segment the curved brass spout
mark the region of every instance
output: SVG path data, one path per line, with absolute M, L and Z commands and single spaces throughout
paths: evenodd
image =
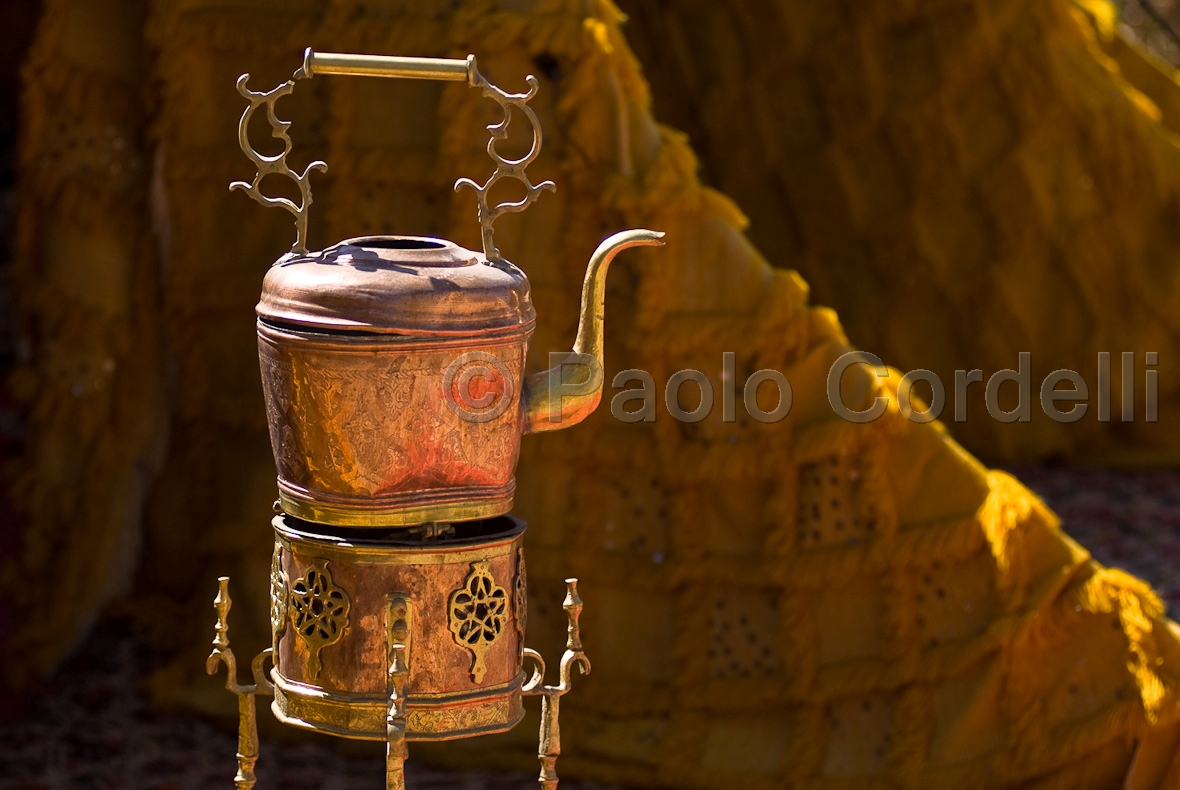
M 604 343 L 603 336 L 605 281 L 610 263 L 619 252 L 635 246 L 660 246 L 665 233 L 641 229 L 635 229 L 617 233 L 602 242 L 592 256 L 588 265 L 583 287 L 579 327 L 573 350 L 552 368 L 527 376 L 523 390 L 523 433 L 532 433 L 563 429 L 579 423 L 595 410 L 601 399 L 603 384 Z

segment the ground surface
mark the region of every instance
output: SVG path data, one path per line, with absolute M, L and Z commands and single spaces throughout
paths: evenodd
M 1169 617 L 1180 620 L 1180 471 L 1152 471 L 1072 470 L 1056 468 L 1023 467 L 1009 470 L 1040 496 L 1058 513 L 1067 532 L 1105 565 L 1121 568 L 1151 583 L 1165 603 Z
M 25 790 L 230 790 L 234 766 L 235 736 L 204 719 L 155 713 L 136 689 L 147 651 L 136 635 L 115 623 L 101 628 L 21 718 L 0 726 L 0 789 Z M 1011 470 L 1059 512 L 1068 531 L 1104 563 L 1126 569 L 1154 584 L 1174 618 L 1180 613 L 1180 472 L 1083 471 L 1032 467 Z M 382 759 L 342 756 L 325 743 L 263 744 L 257 790 L 380 790 L 383 778 Z M 410 790 L 515 790 L 536 787 L 534 775 L 450 771 L 410 761 L 408 783 Z M 562 781 L 562 790 L 609 790 L 600 786 Z
M 237 737 L 216 724 L 193 716 L 170 715 L 154 712 L 136 686 L 148 652 L 145 640 L 116 622 L 102 626 L 81 651 L 58 674 L 24 717 L 0 726 L 0 790 L 232 790 Z M 373 758 L 338 754 L 326 737 L 318 742 L 262 743 L 256 790 L 380 790 L 384 785 L 384 762 L 376 743 Z M 426 766 L 412 759 L 407 765 L 407 790 L 523 790 L 537 787 L 535 774 L 512 774 L 483 771 L 458 771 Z M 561 790 L 617 790 L 600 785 L 561 780 Z M 260 699 L 260 716 L 266 716 L 266 699 Z

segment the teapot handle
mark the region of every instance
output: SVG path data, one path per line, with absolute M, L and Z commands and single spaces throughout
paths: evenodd
M 467 185 L 476 191 L 484 255 L 490 259 L 502 259 L 493 241 L 493 223 L 502 214 L 522 211 L 530 205 L 543 190 L 555 191 L 555 184 L 549 180 L 533 185 L 524 170 L 540 153 L 542 134 L 538 119 L 527 103 L 537 93 L 538 83 L 533 75 L 525 77 L 530 89 L 524 93 L 508 93 L 489 82 L 477 69 L 474 54 L 464 60 L 314 52 L 310 47 L 305 50 L 303 64 L 290 79 L 268 92 L 250 91 L 247 86 L 249 73 L 238 77 L 237 90 L 250 102 L 239 122 L 239 143 L 244 153 L 258 168 L 253 182 L 236 181 L 230 184 L 230 190 L 241 189 L 264 206 L 281 206 L 295 215 L 296 239 L 290 251 L 294 255 L 306 254 L 307 212 L 313 200 L 308 175 L 314 170 L 326 172 L 327 164 L 319 160 L 311 162 L 300 175 L 285 163 L 293 144 L 287 133 L 290 122 L 279 119 L 275 113 L 275 102 L 293 91 L 295 80 L 309 78 L 316 74 L 459 81 L 481 89 L 484 96 L 497 100 L 504 112 L 504 120 L 486 127 L 491 134 L 486 151 L 496 164 L 494 172 L 482 186 L 470 178 L 459 178 L 455 184 L 455 191 Z M 514 106 L 529 120 L 534 135 L 530 151 L 519 159 L 507 159 L 496 151 L 496 143 L 506 138 Z M 283 142 L 284 152 L 273 156 L 262 155 L 251 147 L 248 137 L 248 126 L 254 112 L 265 103 L 273 137 Z M 268 174 L 284 175 L 295 181 L 302 197 L 299 206 L 287 198 L 265 196 L 260 189 L 261 180 Z M 526 193 L 522 200 L 489 206 L 488 194 L 493 184 L 505 177 L 515 178 L 523 183 Z

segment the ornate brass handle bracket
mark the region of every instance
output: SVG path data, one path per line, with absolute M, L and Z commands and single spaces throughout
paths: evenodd
M 285 161 L 293 145 L 288 133 L 290 122 L 278 119 L 274 106 L 278 99 L 291 93 L 295 85 L 294 78 L 267 92 L 255 92 L 247 88 L 249 74 L 241 74 L 236 83 L 239 93 L 250 102 L 239 121 L 239 143 L 243 153 L 257 166 L 257 173 L 252 182 L 237 181 L 230 183 L 230 190 L 241 189 L 264 206 L 279 206 L 288 210 L 295 216 L 296 238 L 290 252 L 295 255 L 307 254 L 307 231 L 308 209 L 313 201 L 308 175 L 314 170 L 326 172 L 328 164 L 319 160 L 311 162 L 301 174 L 294 172 Z M 273 137 L 282 141 L 284 146 L 283 152 L 274 156 L 265 156 L 253 149 L 248 139 L 248 126 L 255 111 L 265 103 Z M 292 200 L 281 197 L 268 197 L 262 193 L 260 187 L 262 179 L 269 174 L 283 175 L 293 179 L 300 190 L 301 202 L 297 207 Z
M 250 91 L 246 86 L 249 74 L 240 75 L 237 84 L 238 91 L 250 102 L 239 123 L 239 142 L 244 154 L 259 168 L 253 182 L 231 182 L 230 189 L 241 189 L 264 206 L 282 206 L 296 217 L 296 238 L 290 254 L 301 255 L 307 252 L 307 212 L 313 200 L 308 176 L 312 170 L 327 171 L 326 162 L 315 160 L 299 175 L 285 163 L 292 144 L 287 132 L 290 122 L 277 119 L 274 105 L 278 99 L 292 92 L 296 80 L 320 74 L 451 81 L 464 81 L 499 103 L 504 112 L 504 119 L 486 128 L 492 134 L 486 149 L 497 167 L 483 186 L 468 178 L 459 178 L 454 185 L 455 190 L 468 185 L 476 192 L 483 249 L 488 259 L 502 259 L 493 239 L 494 221 L 503 214 L 524 211 L 544 190 L 555 191 L 556 185 L 548 180 L 534 186 L 524 170 L 540 153 L 542 137 L 539 121 L 528 103 L 537 92 L 538 82 L 532 74 L 525 78 L 529 88 L 525 93 L 509 93 L 490 83 L 477 69 L 474 54 L 462 59 L 421 58 L 317 52 L 307 48 L 302 66 L 288 81 L 267 92 Z M 533 140 L 529 152 L 519 159 L 507 159 L 496 151 L 496 143 L 507 138 L 513 108 L 521 112 L 531 125 Z M 266 105 L 273 136 L 283 142 L 285 151 L 275 156 L 264 156 L 250 146 L 247 131 L 252 115 L 262 103 Z M 259 188 L 262 179 L 269 174 L 285 175 L 295 181 L 302 195 L 298 206 L 288 198 L 264 196 Z M 488 194 L 495 183 L 508 176 L 521 181 L 527 193 L 521 200 L 489 205 Z
M 542 134 L 538 119 L 527 103 L 538 92 L 538 82 L 532 74 L 525 77 L 530 89 L 524 93 L 508 93 L 488 82 L 475 68 L 472 57 L 472 85 L 482 88 L 482 95 L 498 102 L 504 113 L 503 121 L 486 126 L 491 135 L 487 147 L 488 154 L 496 164 L 494 172 L 482 186 L 470 178 L 459 178 L 455 184 L 455 190 L 468 185 L 476 192 L 478 204 L 478 217 L 481 228 L 483 252 L 490 259 L 501 259 L 500 254 L 493 241 L 493 225 L 496 219 L 503 214 L 523 211 L 545 190 L 556 192 L 556 185 L 549 179 L 534 186 L 524 169 L 540 154 Z M 507 139 L 513 108 L 519 110 L 531 124 L 533 141 L 529 152 L 519 159 L 509 160 L 497 154 L 496 142 Z M 495 183 L 505 177 L 517 178 L 524 186 L 527 192 L 520 201 L 502 203 L 490 208 L 487 195 Z
M 542 696 L 542 707 L 538 749 L 538 759 L 542 765 L 538 781 L 543 790 L 556 790 L 559 781 L 555 768 L 556 762 L 561 753 L 559 715 L 559 699 L 570 690 L 573 671 L 575 666 L 585 675 L 591 672 L 591 664 L 584 652 L 580 635 L 579 617 L 584 606 L 577 592 L 577 578 L 566 579 L 567 591 L 563 604 L 568 619 L 567 644 L 559 665 L 558 685 L 544 685 L 546 666 L 543 658 L 538 652 L 528 648 L 523 649 L 524 658 L 533 660 L 535 665 L 530 678 L 521 691 L 527 696 Z
M 274 654 L 271 648 L 263 650 L 251 663 L 254 684 L 244 685 L 238 682 L 236 659 L 230 645 L 228 634 L 228 613 L 232 605 L 228 589 L 229 577 L 219 577 L 219 592 L 214 601 L 214 606 L 217 613 L 213 650 L 207 660 L 206 670 L 211 676 L 217 672 L 219 664 L 225 664 L 227 671 L 226 689 L 237 695 L 239 704 L 238 769 L 234 779 L 237 790 L 252 790 L 256 781 L 254 768 L 259 754 L 255 698 L 258 693 L 273 694 L 273 686 L 265 676 L 264 663 Z

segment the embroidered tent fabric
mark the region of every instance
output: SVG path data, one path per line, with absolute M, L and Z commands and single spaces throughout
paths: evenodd
M 226 695 L 202 674 L 212 577 L 225 572 L 243 581 L 233 611 L 242 646 L 267 644 L 268 512 L 275 488 L 256 371 L 252 308 L 264 268 L 291 241 L 290 218 L 225 192 L 229 181 L 251 175 L 233 142 L 241 104 L 232 84 L 243 70 L 261 87 L 286 78 L 303 48 L 455 56 L 474 51 L 488 76 L 511 89 L 518 74 L 537 72 L 546 148 L 530 174 L 558 181 L 559 191 L 498 226 L 497 245 L 529 273 L 541 322 L 533 342 L 534 368 L 571 340 L 584 260 L 607 231 L 640 225 L 667 231 L 667 248 L 640 252 L 610 275 L 607 373 L 641 367 L 661 382 L 683 367 L 705 371 L 719 387 L 722 352 L 737 352 L 737 382 L 763 367 L 784 371 L 794 390 L 791 416 L 775 425 L 713 417 L 691 426 L 660 413 L 654 423 L 622 424 L 600 408 L 592 429 L 533 438 L 524 445 L 516 512 L 530 523 L 531 640 L 544 650 L 560 638 L 560 579 L 578 574 L 587 605 L 583 623 L 596 667 L 583 692 L 563 704 L 570 743 L 565 770 L 624 782 L 684 787 L 1113 785 L 1134 768 L 1132 787 L 1177 786 L 1180 764 L 1169 765 L 1180 723 L 1180 634 L 1146 584 L 1098 565 L 1061 532 L 1054 516 L 1012 477 L 984 468 L 935 425 L 913 425 L 896 410 L 896 382 L 856 367 L 845 376 L 845 401 L 854 409 L 888 396 L 886 416 L 863 426 L 840 421 L 823 393 L 829 365 L 850 346 L 832 310 L 810 306 L 807 284 L 791 270 L 771 267 L 744 235 L 745 217 L 730 199 L 701 185 L 686 138 L 653 120 L 647 86 L 608 2 L 421 4 L 149 3 L 143 17 L 116 0 L 50 1 L 28 72 L 23 170 L 32 198 L 21 208 L 23 315 L 37 326 L 37 354 L 20 379 L 33 411 L 33 461 L 21 480 L 29 519 L 23 556 L 5 577 L 22 579 L 13 611 L 42 613 L 19 621 L 16 640 L 44 672 L 104 602 L 134 584 L 131 607 L 179 657 L 151 682 L 159 702 L 221 712 Z M 330 172 L 313 182 L 312 245 L 374 232 L 437 234 L 476 247 L 473 198 L 449 190 L 455 176 L 487 173 L 484 130 L 496 110 L 461 86 L 315 79 L 279 108 L 292 123 L 297 157 L 326 159 Z M 71 130 L 119 109 L 139 166 L 123 193 L 108 195 L 107 159 L 53 159 L 54 129 Z M 1122 95 L 1118 119 L 1142 110 L 1113 70 L 1096 65 L 1092 39 L 1067 4 L 1051 1 L 1035 12 L 1081 78 Z M 447 745 L 449 759 L 527 760 L 534 731 L 523 726 L 502 741 Z M 148 84 L 109 63 L 143 36 Z M 918 316 L 883 317 L 878 303 L 870 330 L 922 332 Z M 108 49 L 79 47 L 99 24 L 119 28 Z M 96 363 L 108 388 L 72 389 Z M 45 594 L 65 574 L 79 595 Z M 141 508 L 133 480 L 154 479 Z M 153 426 L 165 392 L 168 431 Z M 1168 174 L 1180 167 L 1152 147 Z
M 980 457 L 1008 462 L 1049 458 L 1144 464 L 1180 461 L 1180 373 L 1166 362 L 1175 352 L 1172 312 L 1178 295 L 1174 262 L 1180 254 L 1176 134 L 1180 131 L 1176 70 L 1115 35 L 1114 6 L 1104 2 L 1014 4 L 1000 1 L 866 4 L 623 0 L 627 37 L 644 63 L 659 120 L 689 133 L 707 181 L 735 200 L 751 219 L 749 238 L 773 265 L 793 267 L 810 283 L 813 302 L 836 308 L 852 341 L 901 369 L 930 368 L 947 384 L 946 420 L 951 420 L 954 370 L 1017 368 L 1019 352 L 1030 351 L 1033 409 L 1041 380 L 1055 369 L 1077 370 L 1090 385 L 1090 411 L 1080 423 L 1064 425 L 1042 418 L 1014 425 L 985 419 L 983 385 L 968 388 L 969 420 L 952 426 L 956 438 Z M 1120 351 L 1138 353 L 1136 422 L 1113 426 L 1096 419 L 1097 353 L 1110 352 L 1117 370 Z M 1144 351 L 1159 351 L 1160 424 L 1146 423 L 1144 412 Z M 1120 410 L 1121 373 L 1114 371 L 1112 394 L 1116 424 Z

